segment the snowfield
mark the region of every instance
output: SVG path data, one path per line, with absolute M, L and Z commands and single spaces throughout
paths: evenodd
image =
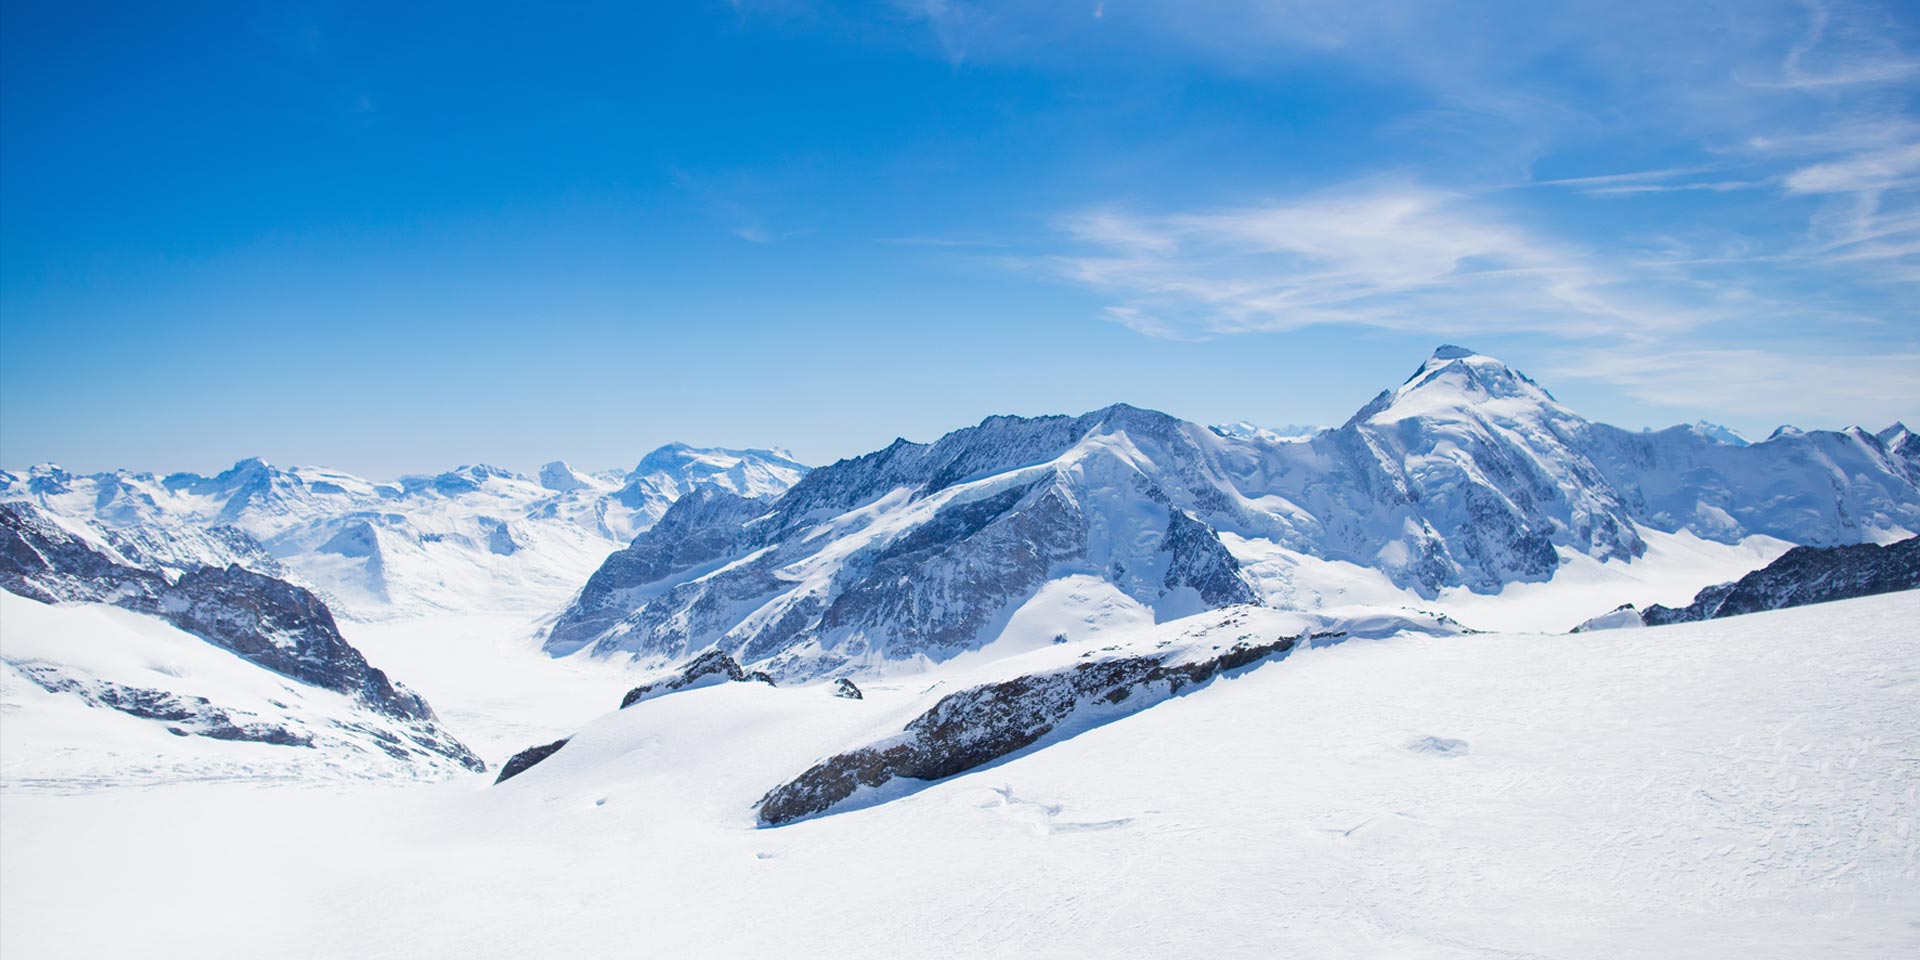
M 505 751 L 580 730 L 561 752 L 506 785 L 475 774 L 435 784 L 357 781 L 68 787 L 59 795 L 25 783 L 11 740 L 0 804 L 0 953 L 8 957 L 186 956 L 367 957 L 731 956 L 1440 957 L 1894 957 L 1920 954 L 1920 593 L 1910 592 L 1699 623 L 1588 635 L 1404 633 L 1304 649 L 1067 738 L 879 803 L 771 829 L 755 826 L 755 801 L 819 759 L 898 729 L 924 707 L 942 673 L 862 681 L 865 700 L 835 698 L 831 684 L 726 683 L 673 693 L 615 712 L 621 678 L 534 651 L 483 672 L 435 645 L 512 643 L 513 624 L 467 620 L 354 629 L 351 639 L 433 699 L 449 726 L 497 767 Z M 1069 649 L 1176 626 L 1118 625 Z M 33 712 L 6 701 L 8 735 Z M 1014 668 L 1005 663 L 956 666 L 970 677 Z

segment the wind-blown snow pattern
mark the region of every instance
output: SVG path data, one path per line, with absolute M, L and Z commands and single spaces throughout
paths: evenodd
M 119 544 L 171 569 L 237 564 L 277 576 L 290 576 L 315 588 L 347 616 L 378 619 L 442 612 L 548 612 L 571 595 L 606 556 L 660 519 L 674 500 L 696 488 L 711 486 L 749 497 L 773 497 L 796 482 L 807 468 L 775 451 L 702 449 L 675 443 L 647 455 L 634 470 L 589 475 L 556 460 L 531 477 L 484 465 L 465 466 L 441 474 L 378 482 L 315 466 L 284 469 L 250 458 L 213 477 L 117 472 L 78 476 L 47 464 L 20 474 L 0 473 L 0 501 L 25 501 L 58 516 L 98 521 Z
M 658 665 L 712 648 L 785 676 L 940 662 L 993 643 L 1026 605 L 1066 578 L 1105 583 L 1104 598 L 1160 620 L 1253 600 L 1289 607 L 1294 597 L 1246 569 L 1279 554 L 1376 570 L 1414 600 L 1459 587 L 1490 594 L 1511 583 L 1548 581 L 1569 555 L 1629 562 L 1648 551 L 1645 531 L 1677 532 L 1732 545 L 1755 536 L 1816 545 L 1889 540 L 1920 528 L 1915 442 L 1906 431 L 1785 431 L 1743 447 L 1689 426 L 1644 434 L 1587 421 L 1522 373 L 1468 349 L 1446 345 L 1396 389 L 1384 391 L 1339 428 L 1288 438 L 1204 427 L 1122 404 L 1078 417 L 994 417 L 925 445 L 900 440 L 883 450 L 815 470 L 765 507 L 738 499 L 691 502 L 608 560 L 552 625 L 546 644 L 552 653 L 629 654 Z

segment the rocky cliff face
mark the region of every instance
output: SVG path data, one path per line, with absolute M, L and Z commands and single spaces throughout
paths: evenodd
M 938 662 L 984 645 L 1049 583 L 1069 576 L 1097 578 L 1157 620 L 1257 599 L 1238 557 L 1280 551 L 1374 568 L 1418 596 L 1458 585 L 1481 591 L 1552 577 L 1565 550 L 1608 561 L 1643 555 L 1642 526 L 1731 542 L 1759 533 L 1807 543 L 1852 543 L 1920 526 L 1920 494 L 1905 432 L 1784 432 L 1747 446 L 1693 427 L 1638 434 L 1587 421 L 1558 403 L 1544 388 L 1498 361 L 1461 348 L 1443 346 L 1402 385 L 1382 393 L 1340 427 L 1289 438 L 1258 432 L 1223 433 L 1122 404 L 1079 417 L 994 417 L 925 445 L 900 440 L 882 450 L 815 470 L 777 500 L 713 499 L 693 504 L 609 560 L 555 622 L 547 645 L 557 655 L 584 649 L 665 664 L 713 648 L 778 674 L 813 676 L 923 657 Z

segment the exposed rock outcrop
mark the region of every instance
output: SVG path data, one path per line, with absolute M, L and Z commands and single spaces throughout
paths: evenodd
M 514 755 L 501 768 L 495 782 L 496 785 L 517 776 L 556 753 L 569 742 L 571 738 L 562 738 L 551 743 L 530 747 Z
M 1697 621 L 1920 588 L 1920 537 L 1911 537 L 1889 545 L 1861 544 L 1831 547 L 1795 547 L 1768 565 L 1732 583 L 1710 586 L 1698 592 L 1691 604 L 1676 609 L 1656 604 L 1637 610 L 1629 604 L 1579 625 L 1574 632 Z
M 1336 636 L 1330 633 L 1253 642 L 1247 639 L 1196 657 L 1180 653 L 1114 657 L 1084 661 L 1066 668 L 972 688 L 946 696 L 893 737 L 825 760 L 765 795 L 758 806 L 760 822 L 774 826 L 829 811 L 863 788 L 879 788 L 898 778 L 933 781 L 972 769 L 1038 743 L 1066 724 L 1088 725 L 1137 711 L 1222 674 L 1287 653 L 1306 640 Z
M 644 700 L 678 690 L 724 682 L 761 682 L 771 686 L 775 683 L 771 676 L 761 671 L 745 672 L 733 658 L 719 651 L 710 651 L 691 660 L 668 679 L 636 687 L 625 693 L 619 709 L 625 709 Z
M 257 742 L 285 746 L 312 747 L 312 736 L 276 725 L 243 721 L 203 697 L 178 695 L 167 691 L 136 687 L 100 680 L 82 680 L 67 676 L 55 669 L 37 664 L 16 664 L 14 669 L 48 692 L 74 694 L 95 705 L 119 711 L 140 718 L 165 722 L 169 732 L 182 736 L 197 735 L 221 740 Z

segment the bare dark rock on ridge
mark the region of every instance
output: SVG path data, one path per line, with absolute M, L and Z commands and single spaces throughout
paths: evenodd
M 514 755 L 502 767 L 495 781 L 496 785 L 517 776 L 556 753 L 569 742 L 571 738 L 562 738 L 551 743 L 530 747 Z
M 1243 640 L 1213 655 L 1197 660 L 1180 660 L 1175 654 L 1119 657 L 1077 663 L 1069 667 L 972 688 L 946 696 L 894 737 L 824 760 L 787 783 L 772 789 L 758 804 L 762 824 L 777 825 L 830 811 L 863 787 L 878 788 L 898 778 L 932 781 L 970 770 L 1037 743 L 1069 721 L 1099 723 L 1144 708 L 1217 676 L 1289 652 L 1305 641 L 1339 634 L 1318 634 L 1255 643 Z
M 100 680 L 81 681 L 52 668 L 36 664 L 15 664 L 15 670 L 48 692 L 75 694 L 95 705 L 112 709 L 140 718 L 167 722 L 169 732 L 179 736 L 197 735 L 220 740 L 257 742 L 285 746 L 312 747 L 312 737 L 277 725 L 242 721 L 203 697 L 178 695 L 167 691 L 129 686 Z
M 775 686 L 774 678 L 762 671 L 745 672 L 732 657 L 720 651 L 708 651 L 685 664 L 675 676 L 669 679 L 632 688 L 622 699 L 620 709 L 625 709 L 645 699 L 709 682 L 760 682 Z
M 1887 545 L 1863 544 L 1828 547 L 1799 546 L 1788 551 L 1773 562 L 1734 581 L 1701 589 L 1690 604 L 1676 609 L 1656 604 L 1635 612 L 1631 603 L 1575 628 L 1575 633 L 1615 626 L 1634 626 L 1634 617 L 1645 626 L 1698 621 L 1920 588 L 1920 535 Z

